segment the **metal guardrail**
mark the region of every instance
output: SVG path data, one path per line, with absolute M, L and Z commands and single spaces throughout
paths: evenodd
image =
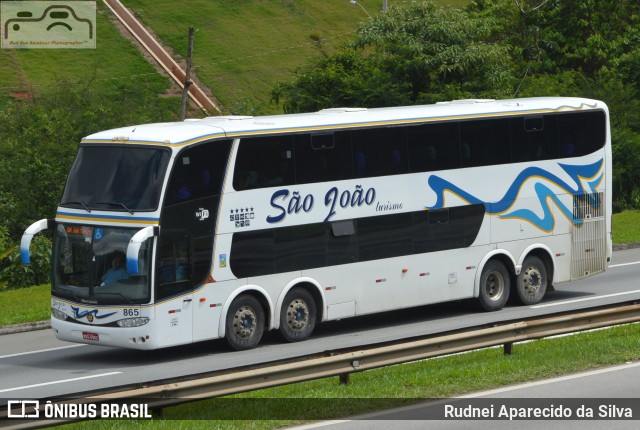
M 640 304 L 632 302 L 628 304 L 619 304 L 593 310 L 558 314 L 543 318 L 535 318 L 500 324 L 490 327 L 474 328 L 464 331 L 418 339 L 403 340 L 390 344 L 368 346 L 358 350 L 327 351 L 325 356 L 309 356 L 281 362 L 268 363 L 261 367 L 239 368 L 227 373 L 201 377 L 191 380 L 168 382 L 159 381 L 149 386 L 112 392 L 79 393 L 77 402 L 98 403 L 144 399 L 151 410 L 188 402 L 333 376 L 343 376 L 353 373 L 402 363 L 489 347 L 505 345 L 505 353 L 509 353 L 513 343 L 629 323 L 640 322 Z M 29 428 L 60 424 L 65 421 L 25 421 L 0 421 L 0 428 Z

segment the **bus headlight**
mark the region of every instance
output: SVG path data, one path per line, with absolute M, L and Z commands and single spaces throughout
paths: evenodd
M 51 312 L 52 316 L 57 319 L 64 321 L 66 320 L 68 316 L 63 312 L 57 309 L 53 308 L 52 307 Z
M 119 320 L 117 322 L 118 326 L 121 327 L 137 327 L 142 326 L 148 323 L 149 322 L 149 318 L 143 317 L 140 317 L 136 318 L 130 318 Z

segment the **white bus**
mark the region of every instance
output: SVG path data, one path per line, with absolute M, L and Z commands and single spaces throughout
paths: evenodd
M 510 296 L 527 305 L 538 303 L 554 284 L 586 277 L 607 269 L 611 255 L 611 148 L 607 105 L 599 101 L 575 98 L 533 98 L 509 100 L 463 100 L 420 106 L 368 109 L 352 108 L 326 109 L 315 113 L 258 117 L 224 116 L 174 123 L 133 126 L 93 134 L 82 140 L 54 219 L 38 221 L 26 230 L 22 242 L 23 260 L 28 264 L 31 236 L 45 228 L 53 229 L 52 326 L 58 338 L 69 341 L 141 349 L 152 349 L 224 337 L 235 350 L 255 348 L 266 330 L 278 329 L 286 341 L 305 340 L 319 322 L 474 297 L 486 311 L 500 310 Z

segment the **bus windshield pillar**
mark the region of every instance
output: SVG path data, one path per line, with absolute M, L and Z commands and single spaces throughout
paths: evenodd
M 54 219 L 42 219 L 35 222 L 26 229 L 21 239 L 20 249 L 21 261 L 23 265 L 30 265 L 30 245 L 34 235 L 45 229 L 53 228 L 54 224 Z

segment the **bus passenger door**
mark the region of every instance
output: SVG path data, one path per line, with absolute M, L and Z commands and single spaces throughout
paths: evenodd
M 156 314 L 161 345 L 165 346 L 188 343 L 192 342 L 193 300 L 192 280 L 189 236 L 186 231 L 165 231 L 160 234 L 158 253 L 156 277 Z

